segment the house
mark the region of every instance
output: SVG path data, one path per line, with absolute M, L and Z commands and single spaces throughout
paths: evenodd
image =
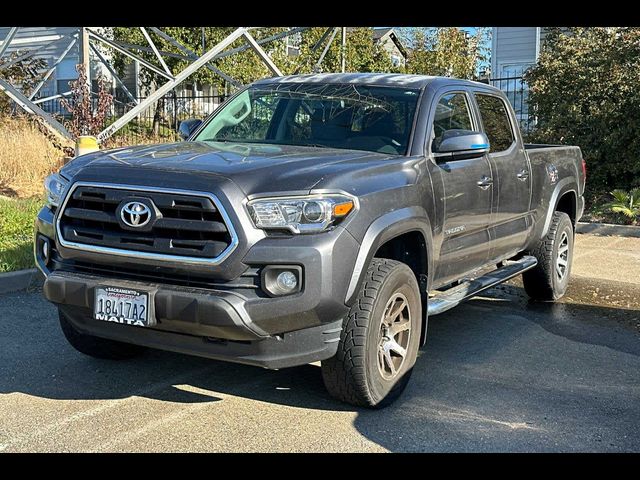
M 80 27 L 19 27 L 4 55 L 6 56 L 16 52 L 24 53 L 33 52 L 33 57 L 44 59 L 49 68 L 53 68 L 46 81 L 32 98 L 43 110 L 56 114 L 67 114 L 60 102 L 60 97 L 70 91 L 70 82 L 78 78 L 76 67 L 80 62 Z M 206 115 L 216 108 L 219 103 L 216 90 L 213 86 L 186 81 L 174 90 L 177 102 L 170 102 L 169 109 L 174 103 L 179 111 L 194 110 L 184 113 Z M 107 79 L 109 89 L 115 96 L 114 114 L 118 115 L 123 113 L 125 106 L 131 100 L 109 70 L 91 50 L 90 55 L 92 86 L 94 92 L 98 90 L 97 79 L 100 75 Z M 126 89 L 136 98 L 141 98 L 150 93 L 141 88 L 139 80 L 140 65 L 136 62 L 127 63 L 121 79 Z M 108 63 L 111 59 L 112 49 L 92 40 L 91 45 L 97 46 Z M 11 28 L 12 27 L 0 27 L 0 48 Z M 108 27 L 90 27 L 103 35 Z M 192 99 L 199 96 L 197 103 Z M 71 45 L 75 36 L 76 42 Z
M 503 90 L 512 104 L 519 120 L 521 128 L 527 132 L 535 123 L 529 114 L 528 103 L 528 86 L 522 79 L 524 72 L 529 68 L 536 64 L 547 32 L 547 27 L 493 27 L 492 32 L 491 59 L 491 84 Z
M 536 63 L 547 32 L 547 27 L 493 27 L 491 53 L 491 69 L 493 78 L 509 78 L 522 76 L 525 70 Z
M 60 97 L 69 93 L 70 89 L 69 83 L 79 77 L 75 67 L 80 63 L 80 27 L 20 27 L 4 55 L 18 51 L 22 53 L 33 52 L 34 57 L 44 58 L 52 70 L 46 81 L 32 98 L 43 110 L 56 114 L 67 114 L 60 102 Z M 169 113 L 175 113 L 181 116 L 203 116 L 214 110 L 220 102 L 222 93 L 215 87 L 188 79 L 169 93 L 163 107 Z M 90 55 L 92 90 L 97 91 L 97 79 L 100 75 L 107 79 L 111 91 L 115 97 L 113 115 L 121 115 L 131 103 L 127 89 L 134 98 L 143 98 L 150 93 L 140 85 L 140 64 L 136 60 L 127 64 L 120 78 L 125 89 L 92 50 Z M 373 41 L 381 45 L 389 54 L 395 66 L 404 65 L 406 61 L 406 50 L 392 28 L 376 28 L 372 30 Z M 299 54 L 300 33 L 286 37 L 287 54 L 293 56 Z M 97 40 L 92 39 L 90 44 L 97 47 L 106 61 L 110 62 L 113 49 L 105 46 Z M 0 27 L 0 47 L 11 29 L 11 27 Z M 89 27 L 102 35 L 107 34 L 108 27 Z M 154 59 L 150 63 L 158 64 Z M 76 41 L 71 45 L 75 37 Z
M 407 53 L 406 49 L 395 32 L 393 28 L 383 27 L 385 28 L 374 28 L 373 33 L 373 38 L 375 43 L 381 45 L 383 48 L 389 55 L 394 66 L 400 66 L 404 67 L 406 64 Z
M 7 56 L 15 52 L 21 52 L 32 51 L 34 57 L 44 59 L 50 67 L 53 67 L 72 42 L 72 37 L 78 33 L 80 27 L 20 27 L 4 55 Z M 68 90 L 67 82 L 78 77 L 74 67 L 78 63 L 79 53 L 78 41 L 67 52 L 64 59 L 60 60 L 46 82 L 39 91 L 37 97 L 48 97 Z M 0 27 L 0 44 L 4 44 L 5 39 L 11 29 L 10 27 Z
M 32 99 L 47 112 L 65 114 L 64 108 L 60 105 L 59 98 L 70 91 L 70 82 L 78 78 L 76 67 L 80 62 L 80 27 L 19 27 L 4 55 L 30 53 L 32 57 L 45 60 L 47 64 L 47 70 L 52 69 L 43 85 L 35 93 Z M 116 83 L 114 78 L 105 66 L 91 55 L 91 76 L 93 80 L 92 90 L 97 90 L 97 79 L 99 75 L 104 76 L 107 80 L 111 90 L 115 91 Z M 3 44 L 12 27 L 0 27 L 0 45 Z M 104 54 L 107 59 L 110 55 Z

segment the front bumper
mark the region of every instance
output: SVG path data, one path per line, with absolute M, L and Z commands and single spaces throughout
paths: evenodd
M 280 368 L 299 365 L 332 357 L 337 349 L 342 321 L 348 310 L 343 299 L 354 260 L 349 252 L 357 251 L 357 243 L 346 230 L 339 228 L 321 235 L 284 238 L 262 238 L 243 253 L 243 268 L 277 264 L 288 264 L 303 267 L 303 290 L 293 295 L 271 298 L 256 288 L 203 288 L 174 284 L 166 280 L 147 280 L 124 278 L 116 273 L 95 275 L 66 269 L 60 265 L 88 260 L 85 252 L 68 251 L 56 245 L 52 211 L 46 208 L 40 212 L 36 221 L 36 235 L 46 237 L 63 263 L 46 263 L 36 250 L 36 262 L 45 275 L 44 294 L 47 299 L 57 305 L 77 330 L 90 335 L 167 350 L 270 368 Z M 148 291 L 153 299 L 157 324 L 151 327 L 134 327 L 91 319 L 96 285 L 109 285 Z M 123 264 L 123 259 L 94 254 L 93 261 L 103 264 L 114 263 L 114 267 L 136 267 L 135 259 Z
M 250 341 L 235 341 L 183 333 L 163 329 L 129 326 L 91 319 L 91 310 L 87 308 L 79 308 L 68 304 L 60 305 L 61 312 L 79 332 L 95 336 L 138 345 L 218 360 L 222 360 L 274 369 L 296 366 L 330 358 L 336 353 L 342 327 L 341 320 L 283 334 Z M 47 279 L 48 289 L 52 289 L 51 285 L 59 283 L 54 275 Z M 210 305 L 224 306 L 224 301 L 207 300 Z M 74 282 L 67 282 L 66 286 L 71 286 Z M 79 288 L 86 293 L 87 289 Z

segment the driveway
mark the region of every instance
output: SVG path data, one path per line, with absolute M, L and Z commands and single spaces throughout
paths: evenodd
M 422 349 L 410 385 L 399 402 L 381 411 L 360 410 L 334 401 L 325 392 L 317 364 L 274 372 L 153 350 L 138 359 L 122 362 L 101 361 L 81 355 L 68 346 L 58 327 L 55 308 L 43 300 L 38 292 L 0 295 L 0 451 L 538 451 L 640 451 L 640 240 L 579 235 L 571 286 L 561 304 L 529 304 L 517 279 L 455 309 L 430 319 L 428 344 Z

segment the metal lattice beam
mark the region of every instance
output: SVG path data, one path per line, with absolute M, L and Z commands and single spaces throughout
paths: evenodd
M 106 38 L 90 29 L 88 29 L 89 36 L 94 38 L 116 50 L 134 60 L 138 61 L 141 65 L 170 80 L 174 77 L 138 56 L 130 52 L 126 49 L 121 47 L 114 42 Z
M 97 138 L 101 141 L 109 137 L 114 133 L 147 108 L 177 85 L 193 74 L 197 70 L 205 65 L 220 52 L 229 46 L 246 32 L 246 28 L 240 27 L 223 40 L 178 74 L 171 80 L 162 85 L 154 92 L 136 106 L 99 134 Z
M 179 43 L 176 39 L 156 28 L 152 27 L 152 30 L 165 40 L 186 54 L 186 56 L 180 58 L 187 60 L 194 61 L 198 59 L 198 56 L 195 52 Z M 242 83 L 230 76 L 226 74 L 216 67 L 208 63 L 204 66 L 222 77 L 222 78 L 236 87 L 241 87 Z
M 254 31 L 259 27 L 239 27 L 212 48 L 202 55 L 183 45 L 177 40 L 156 27 L 139 27 L 148 45 L 133 45 L 111 39 L 88 27 L 81 27 L 81 32 L 85 32 L 88 39 L 83 45 L 87 51 L 91 51 L 110 73 L 117 84 L 136 105 L 115 122 L 99 134 L 100 141 L 108 138 L 163 96 L 201 68 L 206 68 L 236 87 L 241 87 L 242 83 L 230 76 L 211 62 L 252 49 L 273 75 L 279 76 L 283 73 L 261 45 L 310 29 L 310 27 L 296 27 L 262 38 L 256 38 Z M 55 60 L 51 67 L 44 73 L 44 77 L 28 96 L 15 86 L 11 85 L 5 80 L 0 80 L 0 90 L 4 91 L 16 104 L 29 113 L 40 116 L 51 130 L 66 138 L 71 138 L 69 132 L 53 116 L 41 109 L 38 105 L 46 101 L 68 96 L 72 92 L 66 92 L 41 99 L 33 100 L 60 63 L 78 41 L 78 33 Z M 97 42 L 137 62 L 142 67 L 159 75 L 168 80 L 142 101 L 137 100 L 126 86 L 110 62 L 97 47 Z M 314 52 L 327 42 L 315 66 L 316 71 L 325 57 L 340 27 L 329 27 L 310 51 Z M 190 63 L 183 71 L 174 76 L 166 62 L 166 58 L 176 58 Z M 28 51 L 11 60 L 9 66 L 32 55 L 36 52 L 70 36 L 66 35 L 55 39 L 55 41 Z M 11 27 L 6 37 L 0 46 L 0 57 L 6 52 L 20 27 Z M 152 39 L 150 31 L 176 48 L 180 53 L 164 51 L 159 48 L 159 44 Z M 137 55 L 134 51 L 151 53 L 157 58 L 160 67 Z M 241 37 L 245 43 L 234 48 L 229 47 Z
M 335 37 L 340 29 L 340 27 L 335 27 L 321 55 L 318 60 L 314 66 L 314 72 L 318 72 L 320 68 L 320 66 L 326 55 Z
M 48 128 L 53 132 L 71 141 L 72 137 L 65 127 L 49 114 L 43 110 L 34 103 L 21 92 L 5 80 L 0 77 L 0 89 L 4 91 L 13 101 L 28 113 L 38 115 L 44 119 Z
M 155 54 L 165 71 L 169 76 L 173 76 L 171 71 L 165 62 L 148 33 L 144 27 L 140 27 L 141 32 L 152 49 L 154 54 Z
M 0 58 L 2 57 L 7 50 L 11 43 L 19 27 L 12 27 L 7 34 L 1 46 L 0 47 Z
M 135 98 L 120 78 L 117 73 L 104 57 L 100 51 L 93 45 L 90 45 L 90 48 L 106 68 L 107 68 L 118 84 L 129 98 L 134 104 L 138 104 L 139 102 L 137 98 Z
M 263 62 L 272 73 L 277 76 L 282 76 L 282 73 L 268 55 L 249 33 L 245 30 L 243 33 L 243 35 L 250 46 L 261 59 Z
M 43 78 L 39 83 L 33 90 L 29 96 L 29 99 L 32 100 L 49 78 L 50 76 L 56 68 L 66 56 L 76 43 L 77 41 L 77 36 L 75 36 L 61 54 L 59 58 L 55 61 L 51 68 L 46 72 Z

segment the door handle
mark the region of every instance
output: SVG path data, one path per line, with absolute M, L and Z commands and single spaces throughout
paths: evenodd
M 477 186 L 483 190 L 487 190 L 491 185 L 492 187 L 493 182 L 492 178 L 488 177 L 484 174 L 481 178 L 481 180 L 477 181 Z
M 524 169 L 517 173 L 517 178 L 522 181 L 526 181 L 528 179 L 529 175 L 529 173 L 527 169 Z

